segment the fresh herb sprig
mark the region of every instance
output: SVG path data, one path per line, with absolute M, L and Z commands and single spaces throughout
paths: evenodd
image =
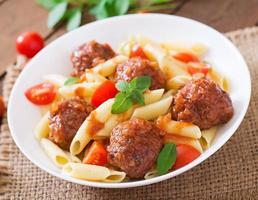
M 169 4 L 174 0 L 143 0 L 145 1 L 139 0 L 36 0 L 37 4 L 38 4 L 48 10 L 49 10 L 48 22 L 47 23 L 49 28 L 53 28 L 62 21 L 67 21 L 67 29 L 70 30 L 74 29 L 80 26 L 82 21 L 84 11 L 93 15 L 97 19 L 101 19 L 109 17 L 114 16 L 122 15 L 127 13 L 144 12 L 149 12 L 147 11 L 153 12 L 164 9 L 174 8 L 175 4 Z
M 80 80 L 80 78 L 76 77 L 71 77 L 67 79 L 64 83 L 65 86 L 67 86 L 75 84 L 79 82 Z
M 163 148 L 160 152 L 158 156 L 157 163 L 157 170 L 159 175 L 162 175 L 166 173 L 171 169 L 174 164 L 176 160 L 176 145 L 172 143 L 167 143 L 169 144 L 165 144 Z
M 145 104 L 143 93 L 147 90 L 148 90 L 151 84 L 151 77 L 149 76 L 140 76 L 142 77 L 137 77 L 135 78 L 129 83 L 125 81 L 121 81 L 116 84 L 117 89 L 121 92 L 116 95 L 114 103 L 112 106 L 112 110 L 111 110 L 113 114 L 117 114 L 125 112 L 134 104 L 132 103 L 137 103 L 141 105 Z

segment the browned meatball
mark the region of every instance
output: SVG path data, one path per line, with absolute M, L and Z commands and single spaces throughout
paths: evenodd
M 99 64 L 104 62 L 109 59 L 115 56 L 115 52 L 112 49 L 108 44 L 102 44 L 95 42 L 97 41 L 92 40 L 92 41 L 82 45 L 72 53 L 71 58 L 72 63 L 75 70 L 73 73 L 74 76 L 80 76 L 87 68 L 91 68 Z
M 93 109 L 90 105 L 89 105 L 83 100 L 78 97 L 74 97 L 74 98 L 60 102 L 56 107 L 56 108 L 51 111 L 50 116 L 50 130 L 49 139 L 65 150 L 68 150 L 71 142 L 74 136 L 81 125 L 85 119 Z
M 116 81 L 120 81 L 123 80 L 129 82 L 134 78 L 138 76 L 142 76 L 146 75 L 151 76 L 152 80 L 151 89 L 155 89 L 164 88 L 165 86 L 165 76 L 159 68 L 156 62 L 152 62 L 146 59 L 142 59 L 138 57 L 134 57 L 136 58 L 132 58 L 127 61 L 123 63 L 118 65 L 116 70 L 115 79 Z
M 140 178 L 144 176 L 147 171 L 151 169 L 155 162 L 162 145 L 161 130 L 156 127 L 153 123 L 140 119 L 135 118 L 120 124 L 113 129 L 110 139 L 110 144 L 107 149 L 108 153 L 109 163 L 117 167 L 126 172 L 129 177 L 134 178 Z
M 224 91 L 213 81 L 207 78 L 203 77 L 198 79 L 194 79 L 182 88 L 178 92 L 175 96 L 173 102 L 173 107 L 172 112 L 173 118 L 179 121 L 183 121 L 190 122 L 194 123 L 202 129 L 206 129 L 210 128 L 215 125 L 222 124 L 228 122 L 232 118 L 233 114 L 233 108 L 231 100 L 228 94 Z

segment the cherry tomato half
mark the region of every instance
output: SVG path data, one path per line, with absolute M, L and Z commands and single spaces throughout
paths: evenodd
M 86 150 L 85 155 L 83 159 L 83 163 L 85 164 L 89 164 L 103 166 L 107 163 L 107 152 L 105 147 L 102 143 L 98 141 L 94 141 L 89 148 L 89 149 Z
M 141 45 L 135 44 L 132 48 L 130 55 L 130 58 L 135 57 L 140 57 L 144 59 L 147 59 L 147 57 L 143 50 L 140 46 Z
M 189 62 L 187 65 L 187 69 L 190 74 L 192 75 L 198 73 L 203 73 L 205 76 L 209 71 L 210 67 L 202 63 L 196 62 Z
M 34 32 L 25 32 L 17 37 L 16 42 L 16 48 L 19 53 L 28 57 L 29 58 L 31 58 L 39 52 L 44 46 L 44 41 L 43 39 L 38 33 Z
M 108 80 L 104 82 L 97 88 L 92 97 L 91 104 L 96 107 L 97 107 L 107 100 L 111 98 L 115 97 L 115 96 L 118 92 L 118 91 L 115 86 L 115 83 L 109 80 Z
M 184 166 L 196 159 L 196 158 L 200 156 L 200 152 L 196 149 L 193 147 L 189 145 L 184 144 L 180 144 L 176 146 L 176 149 L 177 155 L 175 163 L 172 168 L 174 170 L 175 170 Z
M 45 83 L 38 84 L 32 87 L 25 91 L 25 96 L 26 96 L 28 100 L 37 105 L 46 105 L 50 103 L 54 100 L 55 96 L 55 87 L 53 84 L 45 82 Z
M 182 52 L 183 53 L 178 53 L 172 56 L 174 57 L 174 58 L 180 61 L 185 63 L 194 62 L 199 62 L 199 58 L 195 55 L 190 53 Z

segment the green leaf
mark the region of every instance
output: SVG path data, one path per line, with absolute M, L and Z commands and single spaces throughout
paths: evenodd
M 54 8 L 57 4 L 63 1 L 66 1 L 64 0 L 36 0 L 36 3 L 41 6 L 47 9 L 48 10 L 50 10 Z
M 115 0 L 114 4 L 116 12 L 115 14 L 118 15 L 122 15 L 126 13 L 127 13 L 128 10 L 130 5 L 130 0 Z
M 125 81 L 120 81 L 116 84 L 116 88 L 120 91 L 123 92 L 129 89 L 129 83 Z
M 56 24 L 62 20 L 63 16 L 64 16 L 67 9 L 68 4 L 67 2 L 63 2 L 58 4 L 51 10 L 50 14 L 49 12 L 48 21 L 48 26 L 49 28 L 53 28 Z
M 131 86 L 135 89 L 139 90 L 143 92 L 147 90 L 147 88 L 148 90 L 151 84 L 151 77 L 149 76 L 141 76 L 139 77 L 134 78 L 131 82 Z
M 82 11 L 80 8 L 75 9 L 73 10 L 68 18 L 67 26 L 67 30 L 70 31 L 80 26 L 81 23 Z
M 130 97 L 124 92 L 121 92 L 116 95 L 115 100 L 112 106 L 112 111 L 111 109 L 112 114 L 117 114 L 125 112 L 132 106 L 132 101 Z
M 64 83 L 65 86 L 74 85 L 72 84 L 79 83 L 77 82 L 81 79 L 77 77 L 71 77 L 67 79 Z
M 171 2 L 174 0 L 151 0 L 152 3 L 158 4 Z
M 159 175 L 162 175 L 166 173 L 171 169 L 174 164 L 176 160 L 176 145 L 172 143 L 167 143 L 169 144 L 165 144 L 163 148 L 160 152 L 157 161 L 157 168 Z
M 134 90 L 131 95 L 131 97 L 133 100 L 134 101 L 138 103 L 143 106 L 144 105 L 145 105 L 144 97 L 142 93 L 137 90 Z
M 90 14 L 94 15 L 98 20 L 101 19 L 109 17 L 109 14 L 107 9 L 106 4 L 108 0 L 101 0 L 101 2 L 95 6 L 93 7 L 89 10 Z

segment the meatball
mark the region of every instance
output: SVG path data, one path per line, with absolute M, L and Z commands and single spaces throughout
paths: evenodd
M 65 150 L 68 150 L 71 142 L 77 131 L 85 119 L 93 109 L 90 105 L 89 105 L 83 100 L 78 97 L 76 97 L 60 102 L 50 113 L 50 130 L 49 139 Z
M 153 123 L 140 119 L 135 118 L 128 121 L 122 123 L 115 127 L 112 131 L 110 139 L 110 143 L 108 147 L 107 147 L 109 163 L 114 166 L 126 172 L 130 178 L 140 178 L 144 176 L 147 171 L 151 169 L 155 162 L 157 158 L 159 152 L 162 146 L 162 134 L 161 130 L 156 127 Z
M 75 71 L 74 71 L 72 75 L 76 76 L 80 76 L 87 68 L 91 68 L 99 64 L 104 62 L 109 59 L 115 56 L 115 52 L 112 49 L 108 44 L 100 44 L 93 40 L 89 42 L 80 46 L 79 48 L 72 52 L 71 59 Z
M 203 77 L 198 79 L 194 79 L 188 83 L 182 88 L 178 92 L 174 97 L 173 104 L 172 115 L 175 120 L 182 121 L 191 122 L 195 124 L 201 128 L 199 129 L 207 129 L 213 127 L 211 126 L 222 124 L 228 122 L 232 118 L 233 114 L 233 108 L 231 100 L 228 94 L 224 91 L 213 81 L 205 77 Z
M 152 80 L 151 89 L 155 89 L 164 88 L 165 86 L 165 76 L 161 70 L 159 68 L 156 62 L 152 62 L 146 59 L 142 59 L 138 57 L 134 57 L 136 58 L 132 58 L 127 61 L 123 63 L 118 65 L 116 70 L 115 79 L 116 81 L 120 81 L 123 80 L 129 82 L 134 78 L 138 76 L 142 76 L 146 75 L 151 76 Z

